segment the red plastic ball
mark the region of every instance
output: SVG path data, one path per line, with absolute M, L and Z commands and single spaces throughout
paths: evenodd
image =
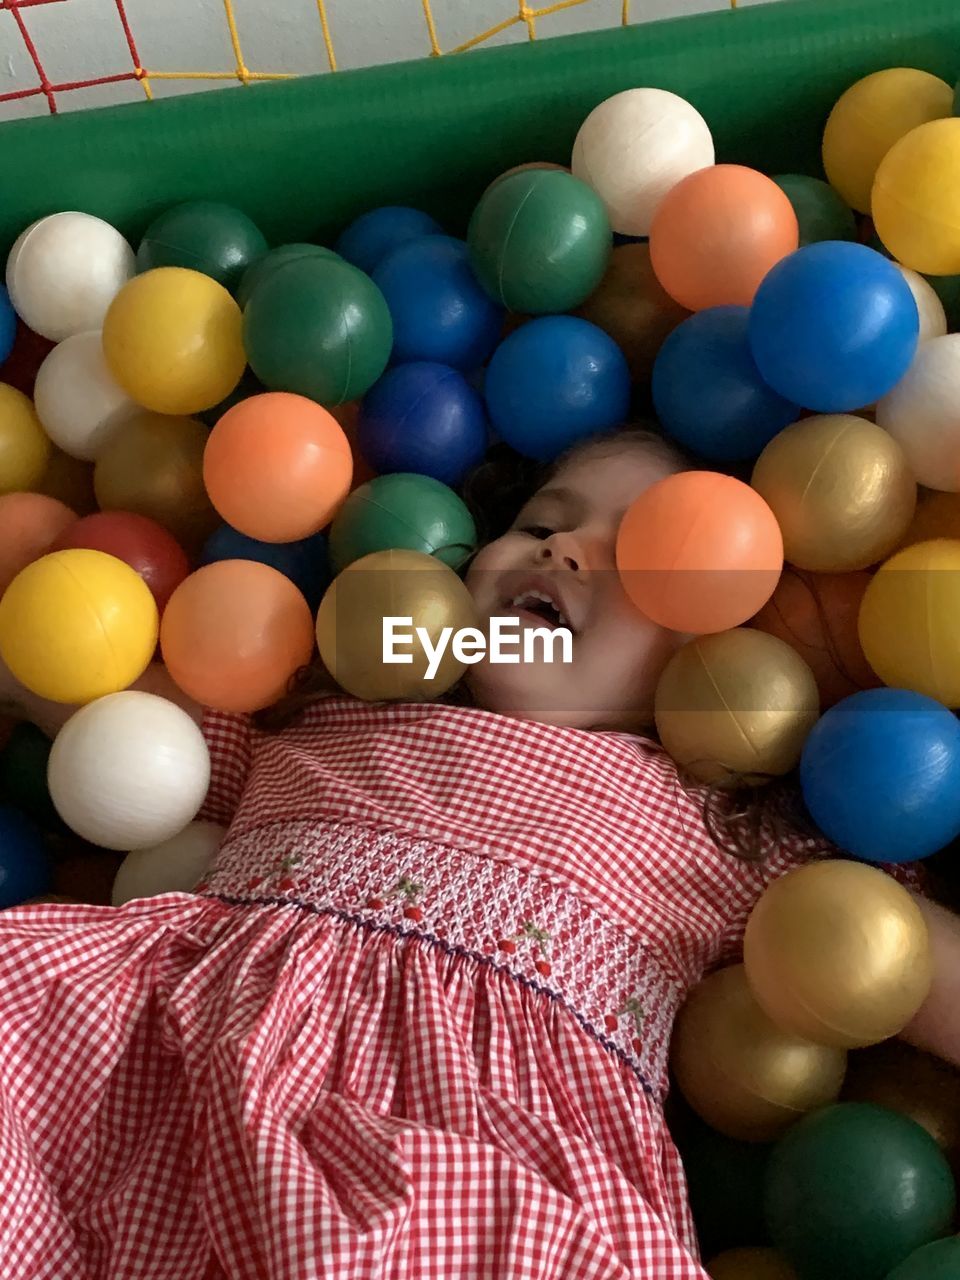
M 80 548 L 100 551 L 114 556 L 129 565 L 141 576 L 152 593 L 161 615 L 174 589 L 189 575 L 190 565 L 185 552 L 170 532 L 149 518 L 132 512 L 107 511 L 83 517 L 65 529 L 50 550 Z

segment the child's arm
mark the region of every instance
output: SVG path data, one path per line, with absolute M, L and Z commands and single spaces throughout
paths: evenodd
M 902 1038 L 919 1048 L 960 1066 L 960 917 L 936 903 L 914 894 L 928 924 L 933 963 L 933 984 L 928 998 L 916 1016 L 901 1034 Z

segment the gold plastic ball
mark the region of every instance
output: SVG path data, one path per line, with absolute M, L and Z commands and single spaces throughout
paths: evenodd
M 755 465 L 751 483 L 774 512 L 783 534 L 785 560 L 800 568 L 822 572 L 839 572 L 863 569 L 881 560 L 899 544 L 914 515 L 918 490 L 901 446 L 884 430 L 856 415 L 836 414 L 811 417 L 786 428 L 768 444 Z
M 363 700 L 427 700 L 441 696 L 457 682 L 468 665 L 456 656 L 452 643 L 448 643 L 433 678 L 428 678 L 429 660 L 426 648 L 417 638 L 410 644 L 396 643 L 394 653 L 413 659 L 408 663 L 384 662 L 384 618 L 412 619 L 396 627 L 396 634 L 416 634 L 416 628 L 422 628 L 433 651 L 446 627 L 454 633 L 479 626 L 472 595 L 454 571 L 435 558 L 421 552 L 393 549 L 371 553 L 351 563 L 331 583 L 320 605 L 315 625 L 320 656 L 332 677 L 346 691 Z
M 808 1111 L 835 1101 L 842 1086 L 846 1063 L 845 1050 L 814 1044 L 777 1027 L 761 1009 L 750 991 L 743 965 L 735 965 L 708 976 L 692 990 L 678 1016 L 672 1041 L 671 1064 L 678 1087 L 693 1110 L 710 1126 L 731 1138 L 747 1141 L 772 1141 Z
M 692 640 L 675 654 L 660 677 L 655 699 L 655 720 L 661 743 L 674 760 L 698 780 L 713 784 L 758 783 L 787 773 L 798 763 L 804 742 L 820 713 L 819 689 L 810 667 L 787 642 L 758 630 L 738 628 Z
M 744 1247 L 729 1250 L 713 1258 L 706 1267 L 710 1280 L 797 1280 L 796 1272 L 776 1250 L 763 1247 Z
M 784 1030 L 823 1044 L 847 1048 L 866 1047 L 898 1034 L 917 1012 L 930 990 L 932 968 L 927 928 L 917 903 L 896 880 L 873 866 L 846 860 L 833 860 L 804 865 L 770 884 L 752 911 L 744 938 L 744 965 L 751 990 L 768 1016 Z

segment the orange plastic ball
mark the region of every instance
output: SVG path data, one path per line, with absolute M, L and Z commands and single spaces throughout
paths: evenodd
M 813 573 L 787 567 L 771 599 L 752 621 L 751 626 L 785 641 L 805 660 L 813 672 L 819 690 L 821 710 L 826 710 L 844 698 L 864 689 L 878 687 L 881 683 L 864 656 L 858 634 L 859 608 L 872 575 L 865 571 L 846 573 Z
M 749 305 L 766 273 L 779 261 L 799 247 L 799 225 L 793 206 L 781 188 L 769 178 L 755 170 L 737 165 L 716 165 L 690 173 L 666 195 L 656 211 L 650 233 L 650 251 L 654 271 L 667 293 L 683 306 L 693 311 L 720 305 Z
M 227 411 L 212 430 L 204 454 L 203 475 L 209 497 L 224 520 L 245 535 L 267 542 L 288 542 L 311 536 L 328 524 L 350 490 L 353 468 L 351 446 L 341 426 L 327 409 L 304 397 L 287 392 L 270 392 L 250 397 Z
M 77 515 L 62 502 L 42 494 L 29 492 L 16 492 L 0 496 L 0 595 L 4 592 L 9 584 L 20 571 L 45 553 L 60 534 L 77 520 Z
M 708 471 L 691 471 L 670 476 L 652 486 L 630 505 L 620 525 L 615 558 L 625 590 L 637 607 L 650 619 L 668 629 L 698 635 L 735 628 L 754 616 L 773 595 L 783 567 L 783 540 L 775 517 L 759 494 L 735 478 Z
M 249 712 L 269 705 L 284 694 L 291 676 L 310 661 L 314 645 L 314 621 L 303 595 L 283 573 L 257 561 L 227 560 L 209 564 L 187 577 L 173 593 L 164 612 L 160 633 L 161 652 L 168 671 L 180 689 L 202 705 L 225 711 Z

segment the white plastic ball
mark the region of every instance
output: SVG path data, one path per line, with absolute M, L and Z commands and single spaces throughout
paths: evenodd
M 625 235 L 647 236 L 658 204 L 677 182 L 695 171 L 715 164 L 715 147 L 707 122 L 689 102 L 673 93 L 652 87 L 625 90 L 601 102 L 586 118 L 575 139 L 571 164 L 572 174 L 592 187 L 604 201 L 614 231 Z
M 921 274 L 897 264 L 913 295 L 918 309 L 920 323 L 919 342 L 925 342 L 932 338 L 944 336 L 948 331 L 948 322 L 943 304 L 931 284 Z
M 900 442 L 916 481 L 931 489 L 960 492 L 960 333 L 933 338 L 922 344 L 905 376 L 876 406 L 876 422 Z
M 27 227 L 14 244 L 7 259 L 6 284 L 14 310 L 31 330 L 57 343 L 77 333 L 101 327 L 106 311 L 119 290 L 136 272 L 135 253 L 121 234 L 109 223 L 86 213 L 70 211 L 47 216 Z
M 203 821 L 193 821 L 171 839 L 149 848 L 129 852 L 118 870 L 112 890 L 112 905 L 118 906 L 135 899 L 173 892 L 190 892 L 208 869 L 223 839 L 225 828 L 219 824 Z
M 48 763 L 48 783 L 52 801 L 65 823 L 81 837 L 104 848 L 124 851 L 147 848 L 172 838 L 195 818 L 209 786 L 210 764 L 208 750 L 201 731 L 190 715 L 172 702 L 152 694 L 129 690 L 102 697 L 78 710 L 64 725 L 54 741 Z
M 100 330 L 91 330 L 71 336 L 60 343 L 46 356 L 37 374 L 34 391 L 35 409 L 46 432 L 59 448 L 73 457 L 86 461 L 95 461 L 99 453 L 125 421 L 141 410 L 113 379 L 103 355 Z

